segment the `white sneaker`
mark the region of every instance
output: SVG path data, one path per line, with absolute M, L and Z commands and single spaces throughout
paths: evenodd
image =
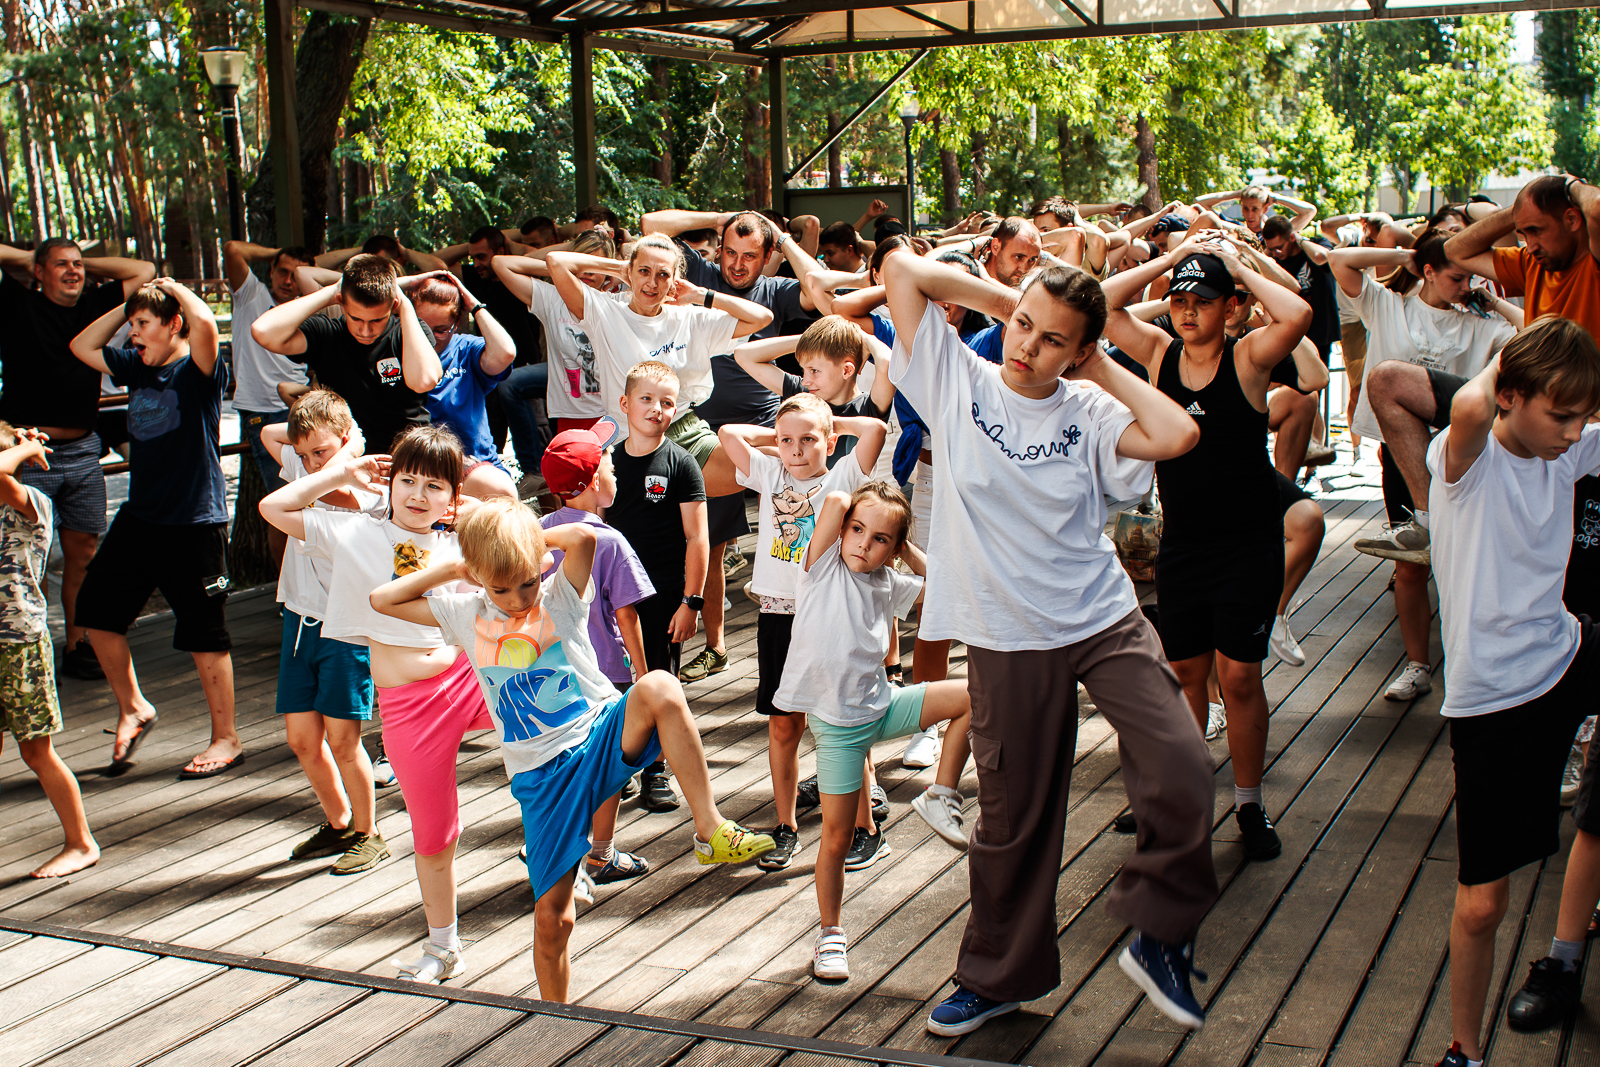
M 457 977 L 464 973 L 464 961 L 460 951 L 444 948 L 429 942 L 424 947 L 422 957 L 414 963 L 404 964 L 395 959 L 390 960 L 399 970 L 397 977 L 401 980 L 416 982 L 420 984 L 437 985 L 443 981 Z
M 742 589 L 743 593 L 747 599 L 759 605 L 761 604 L 761 597 L 753 591 L 753 581 L 744 583 Z
M 918 769 L 932 767 L 938 763 L 942 747 L 938 726 L 934 725 L 922 731 L 912 734 L 908 740 L 901 759 L 902 765 L 907 768 Z
M 1213 740 L 1226 730 L 1227 726 L 1225 705 L 1218 703 L 1208 703 L 1208 718 L 1207 727 L 1204 735 L 1206 740 Z
M 838 928 L 825 928 L 819 933 L 814 950 L 813 963 L 813 975 L 819 979 L 840 980 L 848 979 L 847 940 L 843 931 Z
M 1401 675 L 1385 691 L 1385 698 L 1392 701 L 1407 701 L 1431 692 L 1431 671 L 1427 664 L 1414 661 L 1408 661 Z
M 396 780 L 396 776 L 390 763 L 386 758 L 381 756 L 373 765 L 373 774 L 375 786 L 381 788 L 392 786 Z
M 1431 564 L 1431 548 L 1429 530 L 1411 521 L 1385 527 L 1384 533 L 1376 537 L 1356 539 L 1352 546 L 1359 552 L 1380 558 L 1409 562 L 1425 565 Z
M 913 800 L 912 805 L 917 814 L 943 839 L 957 849 L 964 851 L 969 848 L 969 836 L 965 829 L 962 811 L 962 798 L 958 792 L 951 796 L 948 792 L 934 793 L 935 787 L 931 787 Z
M 1305 657 L 1289 627 L 1287 617 L 1280 615 L 1274 619 L 1269 637 L 1269 646 L 1273 654 L 1287 665 L 1298 667 L 1306 663 Z
M 1580 789 L 1585 763 L 1583 750 L 1574 743 L 1564 770 L 1560 799 L 1562 807 L 1570 807 L 1575 803 Z
M 596 886 L 592 878 L 584 868 L 586 864 L 580 864 L 574 883 L 574 900 L 588 904 L 592 904 L 595 900 Z

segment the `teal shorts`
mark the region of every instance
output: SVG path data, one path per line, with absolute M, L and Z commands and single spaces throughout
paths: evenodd
M 920 730 L 926 682 L 893 690 L 889 708 L 881 718 L 871 722 L 849 727 L 834 726 L 815 715 L 807 716 L 816 744 L 816 761 L 819 792 L 832 795 L 847 794 L 861 790 L 864 767 L 872 745 L 880 741 L 908 736 Z

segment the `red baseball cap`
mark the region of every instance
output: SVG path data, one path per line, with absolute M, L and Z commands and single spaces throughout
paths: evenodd
M 620 432 L 616 423 L 608 418 L 602 418 L 586 429 L 572 429 L 561 432 L 547 446 L 541 462 L 541 472 L 550 490 L 564 500 L 580 495 L 591 483 L 607 448 Z

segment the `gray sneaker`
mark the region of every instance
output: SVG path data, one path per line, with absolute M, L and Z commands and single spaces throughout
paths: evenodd
M 1428 530 L 1411 520 L 1403 523 L 1386 527 L 1379 537 L 1357 539 L 1354 543 L 1355 550 L 1376 557 L 1431 566 L 1431 550 Z

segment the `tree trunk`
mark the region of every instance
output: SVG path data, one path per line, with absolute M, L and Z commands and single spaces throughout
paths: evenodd
M 372 21 L 367 18 L 352 19 L 340 16 L 338 21 L 324 11 L 309 12 L 295 55 L 295 86 L 306 246 L 321 249 L 326 236 L 329 207 L 327 200 L 328 176 L 345 102 L 354 75 L 360 63 Z M 270 137 L 257 162 L 256 173 L 247 193 L 247 229 L 253 238 L 275 244 L 276 210 Z
M 835 189 L 842 187 L 842 169 L 841 148 L 839 142 L 835 141 L 827 149 L 827 163 L 828 187 Z M 837 91 L 837 57 L 829 54 L 824 63 L 830 100 Z M 828 135 L 832 136 L 839 128 L 840 120 L 838 110 L 831 110 L 827 113 Z
M 972 181 L 972 198 L 975 204 L 982 202 L 986 198 L 987 190 L 985 181 L 987 142 L 987 132 L 982 130 L 974 130 L 971 135 Z
M 961 209 L 960 190 L 960 173 L 959 158 L 953 149 L 945 146 L 941 138 L 942 117 L 936 113 L 933 117 L 934 139 L 938 146 L 942 188 L 941 195 L 941 220 L 946 227 L 953 225 L 959 218 Z
M 0 126 L 0 183 L 0 206 L 3 210 L 6 244 L 16 245 L 16 239 L 14 206 L 11 194 L 11 170 L 9 146 L 9 139 L 5 129 Z
M 771 198 L 771 162 L 768 155 L 767 131 L 768 111 L 762 107 L 759 95 L 762 69 L 753 66 L 746 68 L 743 132 L 745 207 L 755 209 L 768 206 Z
M 649 98 L 660 108 L 657 135 L 659 154 L 652 164 L 652 175 L 663 189 L 671 188 L 673 181 L 673 134 L 671 104 L 671 69 L 667 60 L 658 58 L 654 65 Z
M 1135 145 L 1137 149 L 1137 167 L 1139 180 L 1147 187 L 1142 203 L 1152 212 L 1159 210 L 1165 203 L 1160 191 L 1159 168 L 1153 132 L 1146 116 L 1141 113 L 1136 120 Z
M 259 512 L 258 506 L 266 488 L 256 464 L 248 452 L 239 455 L 239 474 L 234 519 L 229 538 L 228 557 L 231 582 L 239 588 L 264 584 L 276 580 L 277 567 L 269 548 L 266 525 Z

